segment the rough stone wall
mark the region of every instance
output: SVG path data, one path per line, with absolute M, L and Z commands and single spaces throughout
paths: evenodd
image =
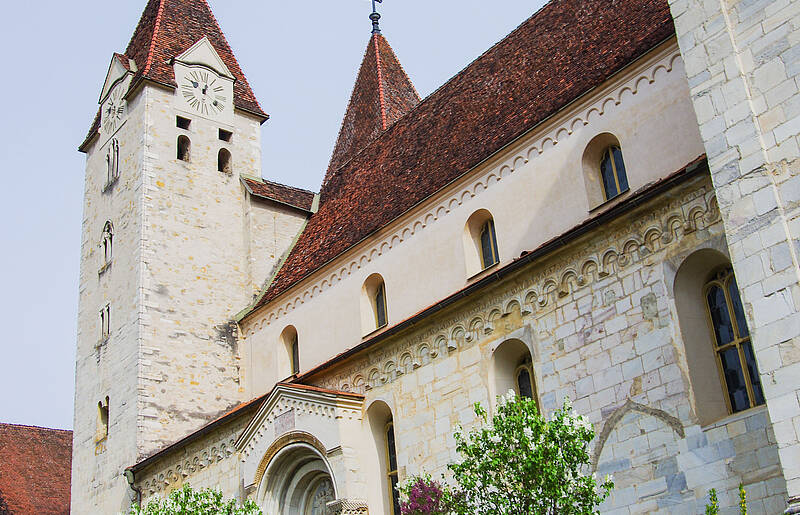
M 736 506 L 735 487 L 744 482 L 754 511 L 771 513 L 784 502 L 785 493 L 772 432 L 763 407 L 729 417 L 702 428 L 698 422 L 675 302 L 670 293 L 670 271 L 694 250 L 711 246 L 724 247 L 724 235 L 709 180 L 703 176 L 534 264 L 493 288 L 334 369 L 317 379 L 320 386 L 366 392 L 365 406 L 380 398 L 393 408 L 401 477 L 424 471 L 438 475 L 456 457 L 452 432 L 457 422 L 468 428 L 476 422 L 471 407 L 475 401 L 491 406 L 497 389 L 492 378 L 493 351 L 511 338 L 524 342 L 531 351 L 540 403 L 546 413 L 553 411 L 569 395 L 576 409 L 595 424 L 599 437 L 593 442 L 596 471 L 618 474 L 617 491 L 603 507 L 603 513 L 701 513 L 709 487 L 720 490 L 723 507 Z
M 246 416 L 240 416 L 220 426 L 214 431 L 184 446 L 169 453 L 136 475 L 136 484 L 141 489 L 143 503 L 155 495 L 163 497 L 174 489 L 181 488 L 186 482 L 196 489 L 214 488 L 221 490 L 226 498 L 243 498 L 239 461 L 234 448 L 235 441 L 250 420 L 253 412 L 249 411 Z
M 232 317 L 251 301 L 253 292 L 296 236 L 298 215 L 278 207 L 258 207 L 260 218 L 270 219 L 275 227 L 249 223 L 249 200 L 238 176 L 260 174 L 260 121 L 242 113 L 235 116 L 235 127 L 211 121 L 176 110 L 174 92 L 146 85 L 130 101 L 128 117 L 115 136 L 120 141 L 121 161 L 119 181 L 105 189 L 107 137 L 102 134 L 88 151 L 82 245 L 72 498 L 75 513 L 127 511 L 130 493 L 122 471 L 147 455 L 188 435 L 242 399 L 237 329 Z M 95 446 L 99 402 L 109 396 L 109 438 Z M 102 270 L 102 230 L 107 219 L 114 224 L 113 262 Z M 190 163 L 177 160 L 177 135 L 186 133 L 192 142 Z M 112 333 L 106 341 L 100 339 L 99 312 L 110 304 Z M 217 152 L 224 147 L 233 155 L 232 173 L 217 171 Z M 274 258 L 258 257 L 264 264 L 251 270 L 254 253 L 269 247 Z M 178 113 L 193 120 L 188 132 L 175 127 Z M 219 127 L 235 133 L 230 143 L 219 140 Z
M 713 180 L 726 229 L 734 269 L 738 278 L 770 415 L 774 427 L 789 495 L 800 496 L 800 393 L 797 379 L 800 375 L 800 273 L 797 242 L 800 231 L 800 149 L 800 3 L 789 0 L 670 0 L 697 117 L 709 159 Z
M 144 216 L 142 288 L 143 306 L 141 317 L 142 337 L 139 401 L 140 405 L 138 453 L 143 456 L 174 442 L 197 429 L 214 416 L 243 400 L 244 390 L 240 382 L 240 361 L 237 328 L 230 320 L 251 300 L 253 280 L 248 272 L 250 234 L 246 218 L 246 194 L 239 177 L 242 173 L 252 175 L 260 170 L 260 123 L 247 115 L 236 115 L 234 127 L 175 110 L 175 92 L 148 87 L 148 136 L 146 142 L 143 192 Z M 177 160 L 176 143 L 180 133 L 191 139 L 190 162 Z M 217 152 L 224 147 L 232 153 L 232 173 L 217 171 Z M 176 128 L 176 113 L 192 120 L 188 131 Z M 281 242 L 272 234 L 267 236 L 278 246 L 287 246 L 294 234 L 282 235 Z M 234 133 L 231 143 L 220 141 L 218 131 L 222 127 Z
M 303 227 L 307 219 L 307 214 L 276 203 L 249 196 L 249 205 L 250 242 L 249 259 L 251 282 L 251 294 L 255 295 L 259 293 L 268 279 L 272 276 L 287 251 L 291 242 Z
M 136 459 L 137 374 L 139 330 L 141 234 L 142 205 L 140 201 L 142 182 L 143 141 L 145 132 L 145 105 L 140 95 L 129 101 L 127 121 L 113 135 L 120 143 L 119 179 L 108 188 L 106 158 L 110 136 L 102 133 L 87 154 L 79 284 L 79 298 L 71 501 L 73 513 L 114 513 L 126 510 L 128 489 L 121 472 Z M 106 442 L 95 444 L 98 416 L 98 402 L 109 397 L 109 428 Z M 107 220 L 114 225 L 113 256 L 110 264 L 103 269 L 102 231 Z M 111 317 L 110 337 L 102 341 L 99 313 L 106 305 L 110 305 Z

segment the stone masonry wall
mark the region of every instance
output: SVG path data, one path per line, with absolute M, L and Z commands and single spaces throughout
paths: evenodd
M 87 152 L 79 284 L 79 301 L 71 497 L 72 513 L 114 513 L 127 511 L 128 486 L 121 472 L 136 460 L 137 370 L 139 333 L 141 233 L 142 206 L 141 202 L 143 146 L 145 119 L 143 94 L 129 100 L 126 122 L 112 135 L 119 141 L 120 151 L 119 179 L 112 185 L 107 185 L 106 158 L 111 135 L 101 134 Z M 109 397 L 109 428 L 106 442 L 95 443 L 98 421 L 98 402 Z M 112 261 L 104 267 L 102 235 L 106 221 L 111 221 L 114 228 Z M 102 340 L 99 313 L 106 305 L 110 306 L 111 322 L 109 339 Z
M 800 392 L 797 379 L 800 375 L 800 269 L 798 265 L 798 236 L 800 232 L 800 50 L 800 2 L 788 0 L 670 0 L 697 117 L 706 149 L 730 248 L 730 253 L 741 291 L 770 415 L 773 424 L 790 497 L 800 497 Z M 791 512 L 800 512 L 799 504 Z
M 148 88 L 148 135 L 145 154 L 144 192 L 142 351 L 140 359 L 140 407 L 138 453 L 143 456 L 174 442 L 197 429 L 210 419 L 243 400 L 244 390 L 240 380 L 240 359 L 237 329 L 232 318 L 252 300 L 254 285 L 262 283 L 266 277 L 255 278 L 250 269 L 250 254 L 262 248 L 251 244 L 251 239 L 271 241 L 275 258 L 257 256 L 274 264 L 295 237 L 294 224 L 278 225 L 283 232 L 258 233 L 259 227 L 251 227 L 247 215 L 250 208 L 240 175 L 260 174 L 260 122 L 242 113 L 235 116 L 235 126 L 177 111 L 174 92 Z M 181 133 L 191 139 L 191 155 L 189 163 L 176 158 L 176 140 Z M 217 152 L 224 147 L 232 153 L 232 172 L 226 173 L 217 171 Z M 176 114 L 192 119 L 189 131 L 176 127 Z M 222 142 L 218 136 L 219 127 L 233 131 L 232 142 Z M 285 215 L 278 208 L 273 214 L 277 219 Z
M 148 499 L 155 495 L 163 497 L 173 490 L 182 487 L 183 483 L 188 483 L 195 489 L 213 488 L 221 490 L 226 498 L 243 498 L 239 461 L 235 453 L 234 443 L 250 420 L 253 413 L 251 409 L 245 414 L 229 421 L 212 432 L 178 449 L 172 451 L 136 475 L 136 483 L 142 492 L 142 502 L 146 503 Z
M 530 266 L 496 286 L 324 373 L 313 382 L 326 388 L 358 390 L 366 394 L 365 406 L 380 398 L 392 407 L 397 438 L 401 478 L 424 471 L 437 475 L 446 471 L 446 464 L 456 458 L 452 430 L 457 423 L 467 428 L 476 423 L 471 404 L 478 402 L 491 406 L 497 392 L 492 379 L 493 352 L 510 338 L 524 342 L 531 351 L 540 404 L 547 414 L 560 406 L 566 396 L 595 425 L 599 435 L 593 444 L 596 472 L 615 474 L 618 489 L 602 508 L 602 513 L 702 513 L 709 488 L 718 488 L 723 507 L 735 509 L 737 486 L 744 483 L 754 513 L 773 513 L 783 507 L 785 492 L 773 434 L 766 411 L 759 407 L 701 428 L 696 414 L 684 346 L 671 289 L 671 275 L 685 257 L 700 248 L 725 248 L 724 237 L 710 181 L 702 176 Z

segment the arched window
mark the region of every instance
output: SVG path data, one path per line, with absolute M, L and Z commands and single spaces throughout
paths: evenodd
M 494 265 L 499 261 L 495 228 L 493 220 L 489 219 L 483 224 L 480 235 L 481 249 L 482 266 L 484 269 Z
M 376 330 L 385 327 L 388 323 L 387 293 L 385 283 L 380 274 L 371 274 L 364 283 L 362 288 L 361 303 L 361 308 L 362 330 L 364 334 L 368 334 Z
M 100 312 L 101 341 L 105 341 L 109 339 L 110 335 L 110 305 L 106 305 Z
M 765 403 L 765 401 L 742 304 L 732 268 L 726 267 L 717 272 L 704 288 L 704 296 L 706 300 L 708 319 L 712 335 L 719 372 L 727 393 L 726 397 L 729 413 L 736 413 Z
M 232 173 L 231 164 L 231 153 L 226 149 L 223 148 L 219 150 L 218 157 L 218 171 L 229 174 Z
M 399 491 L 397 490 L 398 478 L 397 456 L 394 427 L 393 421 L 390 420 L 386 426 L 384 433 L 385 433 L 387 479 L 387 483 L 390 490 L 389 494 L 392 501 L 392 515 L 401 515 Z
M 518 367 L 518 368 L 515 374 L 516 384 L 516 391 L 519 396 L 535 400 L 532 376 L 532 369 L 529 363 L 527 363 Z
M 464 233 L 465 261 L 468 275 L 472 276 L 499 263 L 499 257 L 497 236 L 493 217 L 489 211 L 482 209 L 472 214 L 467 221 Z
M 600 162 L 600 171 L 606 200 L 612 199 L 624 192 L 628 190 L 628 182 L 623 158 L 621 150 L 619 146 L 613 145 L 606 148 L 602 155 Z
M 177 142 L 177 159 L 188 162 L 190 158 L 191 143 L 189 138 L 184 135 L 179 135 Z
M 517 339 L 510 339 L 499 345 L 493 354 L 490 372 L 492 378 L 491 383 L 493 387 L 493 397 L 504 395 L 511 389 L 519 396 L 528 398 L 538 402 L 531 352 L 525 343 Z
M 288 368 L 292 376 L 300 373 L 300 364 L 299 343 L 298 332 L 294 326 L 288 326 L 283 331 L 280 338 L 286 350 L 288 361 Z M 286 372 L 281 372 L 282 374 Z
M 107 221 L 104 226 L 102 238 L 103 256 L 103 264 L 106 265 L 110 262 L 113 256 L 113 226 L 110 221 Z

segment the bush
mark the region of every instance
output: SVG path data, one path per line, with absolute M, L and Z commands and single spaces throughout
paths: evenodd
M 165 498 L 155 497 L 150 499 L 144 507 L 132 506 L 130 515 L 262 515 L 261 511 L 253 501 L 247 501 L 241 506 L 234 500 L 224 500 L 221 491 L 208 489 L 198 491 L 193 490 L 187 483 L 181 489 L 174 490 Z
M 533 400 L 519 397 L 511 390 L 506 396 L 498 399 L 497 413 L 489 425 L 486 412 L 479 404 L 475 404 L 475 413 L 485 426 L 465 434 L 458 428 L 455 436 L 460 462 L 449 465 L 456 486 L 452 488 L 431 480 L 429 476 L 411 477 L 400 490 L 403 495 L 402 515 L 439 515 L 451 513 L 462 515 L 514 515 L 527 514 L 544 515 L 597 514 L 596 507 L 606 499 L 614 484 L 609 476 L 599 484 L 595 477 L 584 474 L 590 464 L 589 445 L 595 435 L 593 428 L 582 416 L 574 414 L 568 400 L 549 422 L 540 415 Z
M 412 477 L 397 488 L 401 495 L 401 515 L 446 515 L 450 513 L 449 505 L 451 501 L 451 493 L 449 489 L 427 475 Z

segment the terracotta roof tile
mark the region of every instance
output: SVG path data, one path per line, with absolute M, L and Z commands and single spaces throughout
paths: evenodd
M 552 0 L 507 37 L 489 50 L 392 126 L 330 178 L 320 192 L 324 202 L 313 216 L 269 288 L 250 312 L 266 304 L 324 265 L 513 141 L 674 34 L 674 28 L 667 0 Z
M 311 211 L 316 193 L 310 191 L 262 179 L 258 179 L 247 177 L 241 177 L 249 191 L 256 196 L 271 200 L 297 208 L 304 211 Z
M 385 37 L 378 33 L 371 35 L 349 102 L 323 184 L 327 184 L 331 175 L 420 102 L 420 97 L 401 65 Z
M 149 0 L 125 52 L 125 56 L 134 60 L 138 69 L 132 81 L 130 91 L 134 90 L 140 81 L 146 79 L 176 88 L 172 59 L 183 53 L 205 36 L 207 37 L 236 80 L 234 87 L 234 106 L 266 118 L 267 116 L 261 108 L 223 33 L 206 0 Z M 98 116 L 81 148 L 93 137 L 99 127 L 99 113 Z
M 70 506 L 72 431 L 58 430 L 16 425 L 0 424 L 0 499 L 5 502 L 9 513 L 22 514 L 53 515 L 69 514 Z

